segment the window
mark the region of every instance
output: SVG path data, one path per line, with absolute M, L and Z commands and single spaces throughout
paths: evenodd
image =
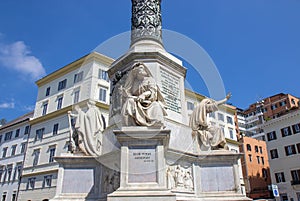
M 68 79 L 64 79 L 64 80 L 59 82 L 58 85 L 58 91 L 63 89 L 66 88 L 67 80 Z
M 271 109 L 273 110 L 277 109 L 277 105 L 275 104 L 273 105 L 271 105 Z
M 17 145 L 12 145 L 11 150 L 11 156 L 14 156 L 16 152 L 16 149 Z
M 20 152 L 21 154 L 25 152 L 26 144 L 27 143 L 22 143 L 21 146 L 21 151 Z
M 28 180 L 26 190 L 30 189 L 34 189 L 35 185 L 35 182 L 36 178 L 34 177 L 30 178 L 28 178 Z
M 18 138 L 20 133 L 20 129 L 17 129 L 15 133 L 15 138 Z
M 33 152 L 33 166 L 36 166 L 38 164 L 40 152 L 40 149 L 35 149 Z
M 273 159 L 278 158 L 278 153 L 277 149 L 272 149 L 274 150 L 270 150 L 270 155 L 272 160 Z
M 264 166 L 264 157 L 261 157 L 261 162 Z
M 101 69 L 99 69 L 99 73 L 98 78 L 103 80 L 108 81 L 109 79 L 108 80 L 108 76 L 107 72 Z
M 227 119 L 227 123 L 231 124 L 232 126 L 233 122 L 232 117 L 227 116 L 226 119 Z
M 296 170 L 292 170 L 291 172 L 292 180 L 292 185 L 295 184 L 300 184 L 300 169 Z
M 229 132 L 231 140 L 232 139 L 234 139 L 233 129 L 229 128 Z
M 2 201 L 6 201 L 6 200 L 7 195 L 5 191 L 2 196 Z
M 4 170 L 4 166 L 0 166 L 0 183 L 1 183 Z
M 282 137 L 286 137 L 287 136 L 292 135 L 290 127 L 284 127 L 286 128 L 282 128 L 281 131 Z
M 5 141 L 11 140 L 12 136 L 12 132 L 13 133 L 11 130 L 9 133 L 8 131 L 5 135 L 4 140 Z
M 8 147 L 4 147 L 2 151 L 2 158 L 5 158 L 6 156 Z
M 296 125 L 292 125 L 292 129 L 294 134 L 299 133 L 300 133 L 300 124 L 294 124 Z
M 49 96 L 50 94 L 50 87 L 47 87 L 45 96 Z
M 264 167 L 262 170 L 262 174 L 263 178 L 267 178 L 268 177 L 268 173 L 266 169 Z
M 44 103 L 42 107 L 43 107 L 42 114 L 42 115 L 46 115 L 48 106 L 48 105 L 47 101 L 46 103 Z
M 51 187 L 52 179 L 52 175 L 48 175 L 44 176 L 43 184 L 43 188 L 47 187 Z
M 187 110 L 193 110 L 194 108 L 194 104 L 193 103 L 188 101 L 187 104 Z
M 33 141 L 42 140 L 44 132 L 44 128 L 43 128 L 36 130 L 35 140 Z
M 99 100 L 103 102 L 106 102 L 106 95 L 107 89 L 105 88 L 100 87 L 99 92 Z
M 63 96 L 59 96 L 57 99 L 57 110 L 61 109 L 62 107 L 63 100 Z
M 74 75 L 74 83 L 76 83 L 82 81 L 83 75 L 83 71 Z
M 247 151 L 251 151 L 251 145 L 249 144 L 245 145 L 247 146 Z
M 259 146 L 260 153 L 262 154 L 263 153 L 262 148 L 263 147 Z
M 297 144 L 296 144 L 299 155 L 300 153 L 300 143 L 299 143 Z
M 210 114 L 209 112 L 209 117 L 216 119 L 215 118 L 215 112 L 211 112 Z
M 49 163 L 53 162 L 54 160 L 55 153 L 56 149 L 55 147 L 50 147 L 49 150 Z
M 8 165 L 7 168 L 7 181 L 10 182 L 12 174 L 12 165 Z
M 276 132 L 274 131 L 267 133 L 267 137 L 268 141 L 276 140 L 277 139 Z
M 18 163 L 16 169 L 15 167 L 14 181 L 15 179 L 20 180 L 22 167 L 22 163 Z
M 29 134 L 30 130 L 30 126 L 29 125 L 25 127 L 25 133 L 24 131 L 25 136 L 27 134 Z
M 225 122 L 224 121 L 224 115 L 220 113 L 218 113 L 218 120 Z
M 56 135 L 58 132 L 58 128 L 59 124 L 57 122 L 55 125 L 54 123 L 53 130 L 53 135 Z
M 12 195 L 12 201 L 16 201 L 16 192 L 14 191 Z
M 249 156 L 249 161 L 252 162 L 252 155 L 251 154 L 247 155 Z
M 282 101 L 279 103 L 281 107 L 286 105 L 286 101 Z
M 276 182 L 278 183 L 285 182 L 285 177 L 283 172 L 278 172 L 280 173 L 275 173 Z
M 76 90 L 75 92 L 74 90 L 74 96 L 73 103 L 78 103 L 79 102 L 79 98 L 80 90 Z
M 258 148 L 259 147 L 255 145 L 255 152 L 258 153 L 259 152 Z
M 288 145 L 290 146 L 285 146 L 286 157 L 287 156 L 296 154 L 296 150 L 295 145 Z

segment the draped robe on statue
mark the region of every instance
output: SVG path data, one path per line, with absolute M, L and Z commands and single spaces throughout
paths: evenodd
M 164 108 L 164 100 L 162 95 L 155 81 L 152 77 L 150 72 L 142 63 L 138 66 L 133 68 L 125 82 L 124 89 L 125 94 L 124 95 L 126 99 L 124 104 L 122 108 L 123 124 L 125 126 L 136 126 L 134 125 L 143 126 L 164 126 L 164 118 L 167 114 Z M 142 76 L 138 77 L 138 73 L 142 73 Z
M 199 142 L 201 152 L 202 151 L 206 151 L 212 149 L 220 148 L 224 148 L 224 147 L 226 143 L 225 137 L 223 131 L 218 127 L 214 126 L 209 123 L 207 118 L 207 114 L 218 110 L 218 106 L 216 102 L 212 100 L 208 99 L 203 99 L 196 107 L 193 112 L 190 119 L 190 126 L 192 129 L 192 133 L 193 137 L 197 137 Z
M 81 151 L 87 155 L 98 155 L 100 154 L 101 138 L 102 133 L 104 129 L 104 124 L 101 113 L 97 107 L 94 104 L 88 103 L 88 110 L 85 112 L 81 110 L 77 111 L 78 113 L 76 120 L 75 127 L 76 131 L 78 135 L 78 146 Z

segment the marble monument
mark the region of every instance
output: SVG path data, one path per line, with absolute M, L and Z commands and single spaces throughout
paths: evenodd
M 75 111 L 69 112 L 69 116 L 75 118 L 75 123 L 71 130 L 70 140 L 72 145 L 69 153 L 55 158 L 60 165 L 58 186 L 56 196 L 53 200 L 134 201 L 150 201 L 154 200 L 165 201 L 188 200 L 250 200 L 241 193 L 240 181 L 237 162 L 241 155 L 227 150 L 224 135 L 219 128 L 211 126 L 207 120 L 207 113 L 217 110 L 219 105 L 225 103 L 230 97 L 230 93 L 224 100 L 218 101 L 204 99 L 195 109 L 189 121 L 185 102 L 184 83 L 186 70 L 181 61 L 166 51 L 163 46 L 162 33 L 161 0 L 132 0 L 132 7 L 131 44 L 129 50 L 112 64 L 108 72 L 111 82 L 111 96 L 109 121 L 106 127 L 97 108 L 92 104 L 84 111 L 79 107 L 75 107 Z

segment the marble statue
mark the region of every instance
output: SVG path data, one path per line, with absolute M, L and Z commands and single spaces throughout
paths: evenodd
M 128 75 L 123 88 L 123 95 L 124 103 L 121 111 L 122 117 L 122 122 L 123 126 L 144 126 L 151 127 L 149 126 L 158 127 L 164 127 L 164 118 L 167 114 L 164 108 L 165 102 L 163 97 L 161 93 L 148 68 L 142 63 L 136 63 L 132 68 Z
M 105 129 L 105 122 L 104 118 L 99 109 L 95 104 L 95 102 L 91 100 L 87 102 L 87 111 L 85 112 L 76 104 L 74 113 L 68 112 L 70 118 L 75 116 L 75 124 L 73 128 L 72 136 L 73 142 L 78 150 L 82 152 L 86 155 L 100 155 L 101 139 L 103 130 Z
M 188 191 L 192 191 L 194 190 L 193 177 L 191 173 L 191 168 L 185 168 L 180 165 L 175 165 L 173 166 L 168 166 L 167 171 L 167 183 L 168 189 Z
M 225 99 L 219 101 L 215 101 L 207 98 L 202 100 L 196 107 L 193 111 L 192 115 L 191 115 L 189 124 L 192 129 L 192 134 L 194 138 L 197 137 L 201 151 L 207 151 L 213 149 L 228 149 L 223 131 L 220 127 L 212 125 L 208 120 L 207 117 L 208 113 L 214 112 L 218 110 L 218 106 L 225 103 L 231 96 L 230 92 L 226 97 Z

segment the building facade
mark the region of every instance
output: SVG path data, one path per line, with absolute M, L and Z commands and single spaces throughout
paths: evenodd
M 296 109 L 286 114 L 266 122 L 263 126 L 264 131 L 266 136 L 266 140 L 268 151 L 270 167 L 270 171 L 272 183 L 278 186 L 279 196 L 280 197 L 276 197 L 276 200 L 285 201 L 300 201 L 300 110 Z
M 24 155 L 26 152 L 27 142 L 30 130 L 29 120 L 33 116 L 33 112 L 30 112 L 0 127 L 0 191 L 1 201 L 9 200 L 16 201 L 17 199 L 22 169 L 23 167 Z
M 37 99 L 33 118 L 30 122 L 31 130 L 28 141 L 27 154 L 25 158 L 22 179 L 20 185 L 19 196 L 19 200 L 48 200 L 54 197 L 56 192 L 58 168 L 58 164 L 54 159 L 54 157 L 70 152 L 70 132 L 72 120 L 68 115 L 68 111 L 72 111 L 74 105 L 78 105 L 86 111 L 88 99 L 94 100 L 101 111 L 107 123 L 108 119 L 109 88 L 110 86 L 106 72 L 113 60 L 100 54 L 94 52 L 60 69 L 37 81 L 38 91 Z
M 244 157 L 241 159 L 242 165 L 243 174 L 245 183 L 246 191 L 247 196 L 254 199 L 261 198 L 268 198 L 272 197 L 269 187 L 271 184 L 270 170 L 268 159 L 268 154 L 265 140 L 264 141 L 245 136 L 242 136 L 240 140 L 241 143 L 240 148 L 240 152 L 244 153 Z
M 262 113 L 263 118 L 266 122 L 267 121 L 271 119 L 276 118 L 283 115 L 287 113 L 291 110 L 299 107 L 299 98 L 296 97 L 290 94 L 279 93 L 279 94 L 274 95 L 263 99 L 257 102 L 250 105 L 248 109 L 244 110 L 246 117 L 258 116 L 262 116 L 261 115 L 257 115 L 258 113 Z M 260 121 L 256 123 L 260 124 Z

